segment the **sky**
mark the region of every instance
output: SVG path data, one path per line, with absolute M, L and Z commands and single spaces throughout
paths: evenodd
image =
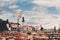
M 24 17 L 25 17 L 25 21 L 24 25 L 29 25 L 33 26 L 38 25 L 42 25 L 43 28 L 48 29 L 54 28 L 55 25 L 57 29 L 60 28 L 60 24 L 59 26 L 60 22 L 60 0 L 0 0 L 0 19 L 7 20 L 5 19 L 9 19 L 9 22 L 15 22 L 16 24 L 18 17 L 18 15 L 20 20 L 19 21 L 20 25 L 22 22 L 21 23 L 22 19 L 21 21 L 21 14 L 23 18 Z

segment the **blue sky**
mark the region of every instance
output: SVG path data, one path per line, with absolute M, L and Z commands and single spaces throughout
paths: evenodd
M 50 28 L 54 28 L 52 27 L 57 26 L 57 28 L 59 28 L 60 20 L 60 0 L 0 0 L 0 18 L 4 20 L 9 19 L 10 22 L 17 22 L 17 17 L 19 14 L 20 16 L 22 11 L 22 17 L 23 15 L 25 18 L 25 25 L 28 25 L 26 24 L 34 26 L 37 25 L 41 25 L 45 28 L 49 29 Z M 21 24 L 21 20 L 20 18 L 20 22 Z

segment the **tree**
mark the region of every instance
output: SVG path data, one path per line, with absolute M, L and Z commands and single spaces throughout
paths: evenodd
M 23 16 L 22 18 L 22 22 L 25 22 L 25 20 Z
M 42 26 L 40 30 L 42 31 L 44 28 Z

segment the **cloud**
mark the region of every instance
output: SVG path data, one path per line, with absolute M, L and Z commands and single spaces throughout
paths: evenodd
M 29 10 L 32 9 L 34 4 L 32 3 L 32 0 L 24 0 L 24 1 L 23 0 L 0 0 L 0 15 L 2 13 L 2 14 L 7 14 L 8 12 L 13 14 L 16 14 L 19 13 L 20 10 Z M 6 13 L 4 13 L 4 11 L 6 11 Z M 29 7 L 28 5 L 30 5 Z M 3 15 L 1 15 L 2 17 Z M 21 8 L 23 8 L 21 9 Z M 30 8 L 29 8 L 30 7 Z M 3 13 L 2 12 L 3 12 Z
M 48 6 L 55 6 L 60 7 L 59 4 L 60 4 L 60 0 L 50 0 L 52 1 L 46 0 L 48 1 L 44 0 L 46 1 L 42 0 L 35 0 L 33 3 L 39 4 L 40 6 L 40 4 Z
M 1 13 L 3 14 L 0 15 L 0 19 L 1 19 L 5 20 L 10 18 L 10 17 L 13 15 L 8 12 L 5 11 Z
M 35 6 L 32 10 L 39 12 L 45 12 L 49 14 L 60 14 L 60 11 L 58 7 L 54 6 L 49 7 L 44 5 L 37 5 L 39 6 Z
M 8 7 L 10 8 L 8 9 L 15 9 L 19 7 L 17 5 L 13 5 Z
M 34 25 L 32 26 L 37 25 L 41 25 L 41 23 L 43 27 L 47 29 L 54 28 L 52 27 L 57 26 L 58 29 L 60 22 L 60 17 L 59 19 L 60 15 L 51 14 L 45 13 L 47 12 L 43 12 L 31 11 L 26 11 L 26 13 L 25 11 L 23 15 L 25 18 L 25 24 Z
M 6 11 L 2 11 L 0 15 L 0 19 L 7 20 L 8 18 L 9 22 L 13 22 L 16 23 L 17 21 L 17 17 L 13 17 L 14 15 L 14 14 Z
M 41 25 L 45 28 L 54 28 L 52 27 L 57 26 L 57 28 L 60 23 L 60 11 L 59 13 L 60 9 L 59 10 L 60 6 L 59 7 L 60 2 L 57 0 L 0 0 L 0 14 L 1 12 L 0 18 L 5 19 L 9 19 L 9 21 L 13 22 L 17 22 L 17 20 L 18 14 L 19 16 L 22 11 L 22 16 L 25 17 L 25 23 L 24 24 L 32 25 L 33 26 L 43 24 Z M 22 20 L 20 18 L 20 24 Z
M 32 10 L 32 8 L 37 4 L 32 3 L 33 0 L 1 0 L 0 3 L 0 8 L 1 10 L 5 10 L 12 11 L 10 10 L 14 11 L 12 9 L 16 10 L 14 9 L 20 9 L 25 11 L 28 10 Z

